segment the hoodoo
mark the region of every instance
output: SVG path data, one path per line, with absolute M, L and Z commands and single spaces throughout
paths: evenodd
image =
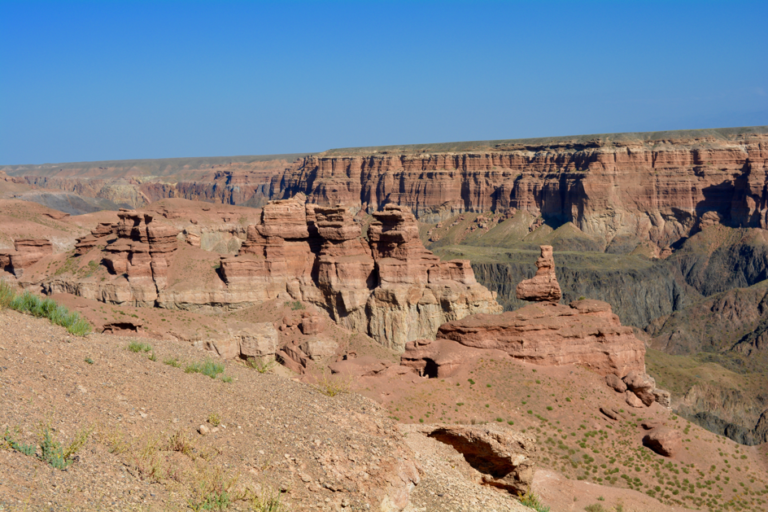
M 518 310 L 495 315 L 477 314 L 443 324 L 439 329 L 436 341 L 416 340 L 407 344 L 401 360 L 402 364 L 415 368 L 424 375 L 428 370 L 441 378 L 452 373 L 471 355 L 471 349 L 493 349 L 505 352 L 513 358 L 544 366 L 557 366 L 575 364 L 586 367 L 608 378 L 609 385 L 614 380 L 623 379 L 632 403 L 648 406 L 657 401 L 668 407 L 670 393 L 656 388 L 653 379 L 645 374 L 645 348 L 643 342 L 636 338 L 631 327 L 622 326 L 618 316 L 612 313 L 610 305 L 601 301 L 585 299 L 572 302 L 568 305 L 557 304 L 561 294 L 554 270 L 554 258 L 551 246 L 541 246 L 541 256 L 536 263 L 538 271 L 534 278 L 521 282 L 517 288 L 518 297 L 535 302 Z
M 556 303 L 561 299 L 562 293 L 556 278 L 552 246 L 540 245 L 541 255 L 536 261 L 537 271 L 536 275 L 532 279 L 525 280 L 518 284 L 516 291 L 517 298 L 522 300 L 533 301 L 551 302 Z
M 201 251 L 187 236 L 184 244 L 180 229 L 154 215 L 140 211 L 120 211 L 118 226 L 101 225 L 88 236 L 78 240 L 75 255 L 104 262 L 112 275 L 107 281 L 72 275 L 49 278 L 42 284 L 48 293 L 65 292 L 111 303 L 193 310 L 207 308 L 237 309 L 280 298 L 309 302 L 324 308 L 337 323 L 348 329 L 368 334 L 384 346 L 402 352 L 407 342 L 418 338 L 433 338 L 441 324 L 476 313 L 499 313 L 503 308 L 495 301 L 495 294 L 476 282 L 469 260 L 442 261 L 424 247 L 418 235 L 418 222 L 406 206 L 388 205 L 375 214 L 368 231 L 368 240 L 363 238 L 361 226 L 344 206 L 323 207 L 307 203 L 303 193 L 291 199 L 272 201 L 264 207 L 258 224 L 247 226 L 247 238 L 236 255 L 222 256 L 207 280 L 201 277 L 191 286 L 178 279 L 167 279 L 187 259 L 201 258 Z M 181 249 L 187 256 L 175 257 Z

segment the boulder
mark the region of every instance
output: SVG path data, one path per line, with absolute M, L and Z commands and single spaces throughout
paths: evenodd
M 607 374 L 606 377 L 606 382 L 609 387 L 613 388 L 616 392 L 621 393 L 626 392 L 627 388 L 626 384 L 617 376 L 614 374 Z
M 422 427 L 420 430 L 429 436 L 451 446 L 461 453 L 470 465 L 482 474 L 483 483 L 507 490 L 514 494 L 529 492 L 533 479 L 534 467 L 535 441 L 532 436 L 493 425 L 474 426 L 452 425 L 435 425 Z
M 315 337 L 314 336 L 301 344 L 301 350 L 311 359 L 315 361 L 326 359 L 335 355 L 338 348 L 338 344 L 337 342 L 327 338 Z
M 649 406 L 655 402 L 656 398 L 653 392 L 656 388 L 656 384 L 654 379 L 642 371 L 635 370 L 628 373 L 623 380 L 629 390 L 636 394 L 645 405 Z
M 643 445 L 649 448 L 660 455 L 667 457 L 672 457 L 679 452 L 682 447 L 682 434 L 677 430 L 666 427 L 658 427 L 650 431 L 642 440 Z
M 615 408 L 604 406 L 599 409 L 601 413 L 602 413 L 607 417 L 613 420 L 619 420 L 619 414 L 618 412 Z
M 540 245 L 541 254 L 536 262 L 537 270 L 536 275 L 532 278 L 519 283 L 516 290 L 516 295 L 518 299 L 529 301 L 536 301 L 558 303 L 563 295 L 555 274 L 555 266 L 552 246 Z
M 252 324 L 253 328 L 239 332 L 240 342 L 240 356 L 246 358 L 255 358 L 264 361 L 274 358 L 278 343 L 278 332 L 270 322 Z
M 644 404 L 642 400 L 634 393 L 631 391 L 627 390 L 625 394 L 625 400 L 628 405 L 635 408 L 643 408 Z
M 655 401 L 663 407 L 670 409 L 671 407 L 671 392 L 657 388 L 652 391 Z
M 325 321 L 321 316 L 316 314 L 304 313 L 298 327 L 304 335 L 314 335 L 322 333 L 325 329 Z

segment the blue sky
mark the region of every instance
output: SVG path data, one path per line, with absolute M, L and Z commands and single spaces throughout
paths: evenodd
M 655 1 L 497 2 L 355 2 L 285 1 L 281 2 L 171 1 L 141 2 L 0 2 L 0 165 L 113 159 L 290 153 L 340 147 L 756 125 L 768 124 L 768 2 Z

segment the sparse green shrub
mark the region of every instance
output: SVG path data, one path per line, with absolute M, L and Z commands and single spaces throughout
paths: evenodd
M 531 508 L 539 512 L 549 512 L 551 507 L 544 506 L 540 501 L 537 495 L 531 491 L 530 491 L 523 494 L 519 494 L 520 503 L 527 507 Z
M 0 281 L 0 309 L 7 308 L 9 307 L 15 296 L 15 292 L 12 286 L 4 281 Z
M 233 381 L 233 377 L 231 376 L 222 376 L 222 378 L 221 380 L 226 383 L 232 383 Z
M 305 309 L 305 306 L 299 301 L 287 301 L 283 304 L 288 307 L 289 307 L 293 310 L 301 310 Z
M 153 351 L 148 358 L 149 360 L 154 362 L 157 361 L 157 357 L 155 353 Z
M 37 448 L 34 444 L 26 445 L 15 441 L 7 429 L 5 433 L 3 439 L 11 449 L 28 456 L 35 456 L 55 469 L 64 470 L 68 468 L 74 461 L 73 456 L 82 448 L 90 434 L 90 430 L 82 430 L 78 432 L 74 440 L 65 449 L 60 442 L 56 440 L 49 425 L 42 425 L 40 433 L 40 454 L 37 453 Z
M 251 498 L 250 505 L 254 512 L 286 512 L 286 511 L 281 502 L 281 492 L 278 490 L 267 489 L 262 491 L 259 495 L 254 494 Z
M 129 343 L 127 349 L 130 351 L 136 353 L 145 352 L 149 352 L 153 349 L 151 345 L 135 341 Z
M 271 360 L 266 360 L 266 361 L 256 358 L 251 357 L 246 360 L 246 364 L 247 366 L 256 370 L 261 374 L 268 373 L 275 365 L 275 361 Z
M 95 363 L 94 362 L 92 358 L 88 357 L 86 357 L 85 360 L 86 363 L 91 365 Z
M 209 358 L 208 358 L 203 362 L 195 362 L 190 364 L 185 367 L 185 373 L 200 373 L 209 377 L 215 379 L 217 375 L 225 371 L 225 364 L 218 362 L 216 362 Z
M 13 450 L 28 456 L 34 456 L 36 453 L 36 446 L 33 444 L 27 445 L 18 442 L 13 439 L 9 431 L 7 429 L 2 440 Z
M 92 331 L 91 325 L 76 312 L 71 312 L 65 307 L 48 298 L 44 299 L 27 291 L 17 296 L 7 284 L 3 283 L 0 287 L 0 302 L 5 307 L 37 317 L 48 318 L 53 324 L 65 327 L 70 334 L 84 336 Z
M 164 360 L 163 363 L 170 366 L 177 368 L 181 367 L 181 362 L 177 359 L 179 358 L 173 357 L 175 358 L 169 358 Z
M 324 371 L 322 375 L 317 379 L 316 384 L 317 389 L 324 394 L 331 397 L 350 392 L 351 388 L 351 376 L 347 378 L 343 378 L 339 376 L 329 375 Z
M 600 504 L 593 504 L 588 506 L 587 506 L 583 509 L 587 512 L 607 512 L 605 508 Z

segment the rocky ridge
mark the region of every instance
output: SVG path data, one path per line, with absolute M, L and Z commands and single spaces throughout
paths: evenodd
M 302 195 L 292 199 L 269 202 L 262 211 L 259 223 L 248 227 L 247 235 L 236 256 L 221 256 L 207 281 L 170 283 L 168 279 L 182 263 L 175 264 L 177 251 L 194 252 L 198 239 L 192 233 L 165 222 L 158 222 L 156 215 L 135 211 L 120 211 L 117 226 L 100 226 L 89 235 L 78 240 L 76 254 L 102 262 L 109 271 L 109 278 L 99 279 L 63 275 L 45 279 L 42 284 L 47 293 L 69 293 L 110 303 L 188 309 L 214 308 L 237 309 L 280 297 L 316 304 L 326 309 L 334 320 L 345 328 L 366 333 L 385 346 L 400 351 L 409 340 L 433 336 L 441 324 L 478 312 L 495 313 L 501 310 L 492 293 L 476 283 L 469 262 L 465 260 L 442 262 L 421 244 L 415 217 L 404 207 L 390 206 L 374 215 L 376 221 L 369 226 L 367 241 L 362 238 L 361 228 L 344 207 L 322 207 L 306 203 Z

